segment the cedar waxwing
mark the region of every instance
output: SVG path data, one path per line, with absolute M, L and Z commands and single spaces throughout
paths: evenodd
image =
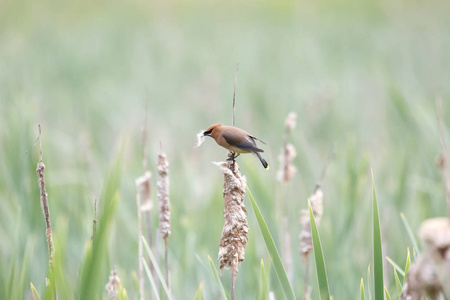
M 269 166 L 265 159 L 261 156 L 260 152 L 265 152 L 256 146 L 255 139 L 265 144 L 264 142 L 241 129 L 233 126 L 224 126 L 221 124 L 214 124 L 209 127 L 203 132 L 203 136 L 209 136 L 215 139 L 216 143 L 221 146 L 237 154 L 232 159 L 236 158 L 238 156 L 242 153 L 254 153 L 258 157 L 262 164 L 265 169 L 269 169 Z

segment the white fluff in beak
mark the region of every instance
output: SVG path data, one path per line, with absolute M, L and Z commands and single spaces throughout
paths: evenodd
M 204 134 L 204 130 L 200 131 L 197 135 L 197 143 L 196 147 L 198 147 L 204 142 L 205 138 Z

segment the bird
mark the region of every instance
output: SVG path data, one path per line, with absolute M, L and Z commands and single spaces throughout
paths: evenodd
M 257 140 L 265 144 L 263 141 L 248 133 L 242 129 L 232 126 L 225 126 L 221 124 L 214 124 L 210 126 L 203 132 L 203 136 L 207 136 L 211 137 L 215 140 L 217 144 L 233 152 L 233 155 L 228 159 L 233 160 L 241 154 L 246 153 L 254 153 L 258 157 L 264 168 L 268 170 L 269 166 L 265 159 L 259 154 L 265 151 L 257 147 L 256 140 Z

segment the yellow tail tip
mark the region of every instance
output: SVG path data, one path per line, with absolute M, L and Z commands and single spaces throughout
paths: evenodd
M 270 168 L 268 164 L 265 168 L 267 170 L 271 169 Z

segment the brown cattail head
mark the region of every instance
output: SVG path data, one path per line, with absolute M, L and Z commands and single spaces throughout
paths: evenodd
M 238 271 L 238 266 L 244 259 L 245 247 L 248 240 L 248 234 L 247 213 L 244 202 L 246 183 L 246 178 L 241 176 L 239 168 L 236 162 L 229 161 L 225 162 L 216 163 L 220 168 L 224 174 L 224 185 L 223 189 L 224 205 L 224 224 L 219 249 L 218 260 L 220 264 L 220 269 L 227 268 L 231 268 L 236 275 Z
M 148 211 L 152 209 L 153 205 L 152 201 L 151 200 L 151 195 L 150 191 L 151 191 L 150 181 L 152 176 L 150 172 L 146 171 L 143 176 L 140 177 L 135 180 L 138 201 L 140 204 L 140 210 L 143 211 Z
M 112 300 L 116 300 L 121 288 L 120 278 L 119 278 L 117 273 L 116 270 L 113 269 L 109 277 L 109 280 L 105 287 L 106 290 L 109 298 Z
M 313 248 L 312 241 L 310 220 L 309 211 L 310 210 L 302 209 L 301 214 L 300 221 L 302 226 L 302 230 L 300 234 L 300 253 L 305 264 L 308 260 L 309 254 Z M 309 198 L 314 216 L 316 224 L 319 225 L 323 214 L 323 193 L 320 187 L 321 186 L 317 186 L 315 191 Z
M 50 215 L 48 203 L 48 195 L 46 191 L 46 188 L 44 174 L 45 166 L 42 160 L 42 154 L 41 156 L 41 161 L 37 165 L 36 173 L 37 173 L 40 190 L 40 200 L 43 211 L 46 224 L 46 236 L 48 245 L 49 257 L 49 264 L 52 269 L 53 266 L 54 249 L 53 246 L 52 231 L 50 219 Z
M 438 299 L 439 293 L 444 292 L 446 295 L 450 290 L 447 284 L 450 279 L 450 220 L 447 218 L 436 218 L 430 219 L 423 222 L 420 229 L 419 235 L 426 250 L 420 256 L 412 265 L 408 273 L 407 280 L 402 292 L 402 299 L 422 299 L 426 293 L 430 299 Z
M 169 186 L 168 169 L 169 165 L 165 153 L 160 153 L 158 157 L 157 169 L 158 173 L 157 188 L 157 195 L 159 206 L 159 214 L 160 222 L 159 224 L 161 233 L 163 238 L 166 239 L 170 233 L 170 214 L 169 191 Z

